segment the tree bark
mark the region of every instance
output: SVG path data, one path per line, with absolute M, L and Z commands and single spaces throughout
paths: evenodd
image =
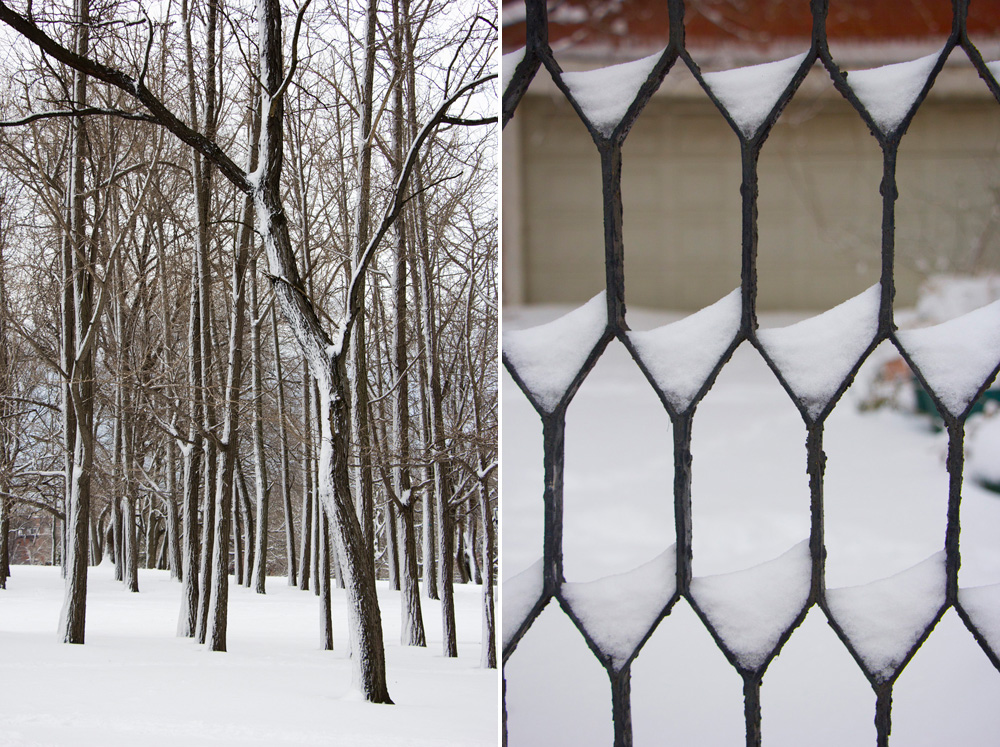
M 313 501 L 312 480 L 313 475 L 311 454 L 312 432 L 312 411 L 311 398 L 312 386 L 309 379 L 308 363 L 304 361 L 302 374 L 303 380 L 302 392 L 303 406 L 303 432 L 301 462 L 302 486 L 302 507 L 300 517 L 301 524 L 300 537 L 299 588 L 308 591 L 312 561 L 312 505 Z
M 407 225 L 404 212 L 397 221 L 393 284 L 394 294 L 392 336 L 393 380 L 391 458 L 396 464 L 392 471 L 393 491 L 399 503 L 401 602 L 401 641 L 403 645 L 426 646 L 419 590 L 413 510 L 414 500 L 410 470 L 410 415 L 407 337 Z M 407 141 L 403 94 L 404 86 L 400 84 L 395 88 L 393 129 L 395 169 L 398 178 L 401 173 Z M 395 0 L 393 4 L 394 20 L 393 48 L 397 77 L 404 80 L 404 31 L 409 25 L 409 3 Z M 390 503 L 386 509 L 395 509 Z
M 253 234 L 253 203 L 248 195 L 244 201 L 232 275 L 233 305 L 230 329 L 228 363 L 222 422 L 222 433 L 218 443 L 220 465 L 217 474 L 213 561 L 213 573 L 207 641 L 211 651 L 225 651 L 227 646 L 229 555 L 234 472 L 238 454 L 238 438 L 243 362 L 243 337 L 247 297 L 246 280 Z M 250 156 L 249 171 L 254 171 L 258 156 L 255 146 L 259 138 L 259 116 L 253 116 L 250 128 Z
M 295 586 L 297 581 L 294 527 L 291 499 L 289 452 L 285 415 L 284 381 L 282 374 L 281 352 L 275 308 L 272 303 L 270 312 L 275 361 L 277 415 L 278 419 L 281 474 L 281 492 L 285 529 L 285 543 L 288 586 Z
M 319 565 L 321 572 L 316 581 L 320 591 L 320 628 L 321 646 L 323 650 L 334 650 L 331 595 L 330 574 L 330 546 L 328 522 L 325 509 L 321 507 L 318 513 L 317 520 L 319 527 L 320 556 Z
M 10 524 L 8 499 L 0 494 L 0 589 L 6 589 L 6 581 L 10 576 L 10 553 L 9 540 Z M 6 481 L 0 480 L 0 491 L 6 493 L 8 488 Z
M 86 135 L 83 121 L 77 118 L 73 123 L 70 162 L 70 211 L 68 251 L 64 255 L 67 289 L 71 294 L 69 314 L 64 308 L 64 350 L 68 353 L 65 370 L 69 374 L 64 418 L 67 452 L 71 457 L 66 479 L 68 491 L 66 511 L 66 551 L 63 557 L 66 574 L 66 589 L 60 621 L 61 636 L 65 643 L 84 643 L 89 545 L 90 488 L 93 460 L 93 338 L 88 336 L 97 320 L 92 320 L 92 281 L 89 273 L 94 254 L 86 236 L 84 194 L 84 162 L 86 151 Z M 75 13 L 77 23 L 75 49 L 82 57 L 89 53 L 89 0 L 76 0 Z M 73 99 L 78 106 L 85 107 L 87 99 L 87 75 L 75 70 L 73 78 Z
M 201 416 L 200 392 L 202 357 L 201 352 L 200 289 L 196 265 L 192 271 L 188 343 L 189 349 L 188 368 L 189 398 L 189 426 L 187 443 L 181 445 L 183 461 L 183 490 L 182 501 L 184 514 L 182 560 L 183 564 L 182 583 L 182 601 L 178 623 L 178 636 L 194 637 L 197 631 L 199 579 L 198 503 L 202 465 L 202 436 L 197 424 Z
M 261 325 L 263 321 L 259 309 L 257 289 L 257 267 L 255 258 L 250 261 L 249 294 L 249 309 L 251 324 L 251 351 L 253 422 L 254 478 L 256 503 L 256 544 L 252 583 L 257 593 L 264 594 L 267 571 L 269 521 L 269 493 L 265 455 L 263 424 L 263 399 L 261 349 Z

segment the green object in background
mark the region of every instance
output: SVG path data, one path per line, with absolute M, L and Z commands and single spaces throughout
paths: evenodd
M 916 408 L 918 413 L 931 415 L 934 419 L 936 427 L 940 428 L 943 420 L 930 395 L 918 384 L 916 384 Z M 987 389 L 970 410 L 970 415 L 980 412 L 984 409 L 986 401 L 994 401 L 1000 403 L 1000 389 Z

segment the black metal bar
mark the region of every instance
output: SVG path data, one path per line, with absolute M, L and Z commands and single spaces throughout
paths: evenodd
M 889 747 L 889 737 L 891 730 L 892 684 L 893 683 L 886 683 L 875 688 L 876 696 L 876 711 L 875 722 L 877 737 L 877 747 Z
M 824 477 L 826 458 L 823 448 L 823 424 L 819 423 L 809 427 L 807 431 L 807 471 L 809 476 L 810 494 L 810 531 L 809 544 L 812 567 L 809 605 L 816 603 L 823 598 L 825 587 L 825 565 L 826 557 L 824 519 Z
M 761 710 L 760 695 L 761 677 L 757 675 L 744 675 L 744 711 L 746 730 L 746 747 L 761 747 Z
M 742 253 L 741 282 L 743 309 L 743 317 L 741 323 L 741 331 L 743 335 L 749 337 L 753 335 L 757 327 L 757 256 L 758 234 L 757 222 L 758 216 L 758 183 L 757 162 L 760 149 L 741 142 L 742 180 L 740 189 L 742 201 Z
M 631 693 L 630 676 L 630 667 L 627 666 L 617 673 L 609 673 L 611 688 L 613 721 L 614 729 L 614 747 L 632 747 L 632 739 L 631 708 L 630 697 Z
M 564 579 L 562 542 L 563 526 L 563 475 L 565 424 L 564 411 L 560 411 L 543 418 L 544 478 L 544 497 L 543 596 L 554 595 Z
M 674 462 L 674 509 L 676 540 L 676 574 L 677 594 L 685 595 L 689 593 L 692 576 L 692 510 L 691 497 L 692 463 L 691 444 L 693 408 L 675 418 L 673 422 Z
M 895 145 L 883 146 L 883 175 L 880 187 L 880 193 L 883 199 L 882 227 L 881 270 L 880 280 L 881 286 L 881 298 L 879 316 L 880 334 L 887 335 L 895 329 L 893 318 L 893 302 L 895 294 L 894 268 L 895 264 L 895 233 L 894 229 L 895 203 L 898 196 L 896 181 L 896 167 L 897 149 Z
M 626 323 L 623 230 L 623 212 L 621 188 L 622 159 L 621 145 L 618 141 L 605 141 L 600 147 L 604 201 L 604 226 L 608 324 L 613 333 L 617 334 L 627 329 Z
M 505 673 L 501 672 L 502 686 L 502 747 L 507 747 L 508 743 L 507 716 L 506 695 L 506 682 Z
M 949 494 L 945 543 L 947 583 L 946 588 L 946 604 L 955 605 L 958 601 L 958 576 L 961 563 L 960 546 L 960 510 L 962 494 L 965 426 L 964 421 L 954 420 L 948 424 L 949 443 L 947 459 L 947 467 L 949 475 Z

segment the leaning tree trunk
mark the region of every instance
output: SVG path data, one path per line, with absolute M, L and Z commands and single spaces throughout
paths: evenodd
M 355 682 L 369 702 L 391 703 L 387 687 L 381 622 L 371 558 L 352 501 L 348 463 L 350 428 L 349 414 L 350 388 L 343 354 L 345 340 L 341 336 L 338 345 L 325 334 L 310 300 L 302 293 L 286 218 L 280 198 L 283 128 L 282 89 L 284 73 L 282 58 L 281 11 L 278 0 L 263 0 L 258 5 L 260 12 L 261 78 L 269 95 L 263 96 L 264 125 L 260 145 L 260 167 L 252 191 L 276 298 L 289 322 L 318 385 L 320 396 L 318 495 L 330 515 L 347 592 Z M 341 325 L 342 336 L 350 330 L 346 325 Z

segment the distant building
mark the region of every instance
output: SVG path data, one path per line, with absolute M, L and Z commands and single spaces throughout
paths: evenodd
M 834 88 L 827 72 L 816 66 L 786 108 L 764 146 L 759 163 L 759 309 L 825 309 L 857 294 L 878 280 L 880 267 L 882 155 L 861 117 Z M 739 285 L 741 233 L 741 167 L 737 136 L 681 62 L 673 68 L 630 132 L 622 153 L 626 298 L 630 306 L 694 309 L 715 301 Z M 901 143 L 897 172 L 896 235 L 896 306 L 913 305 L 920 282 L 933 273 L 1000 271 L 1000 106 L 960 48 L 955 48 Z M 540 69 L 503 136 L 503 254 L 505 303 L 580 303 L 604 288 L 601 180 L 598 153 L 586 129 L 544 69 Z M 787 58 L 809 50 L 809 0 L 688 0 L 686 16 L 687 47 L 704 73 Z M 941 50 L 951 30 L 952 10 L 948 0 L 830 0 L 829 32 L 832 55 L 844 71 L 860 70 L 918 58 Z M 666 3 L 661 0 L 566 0 L 550 4 L 550 41 L 563 71 L 593 69 L 654 54 L 668 43 Z M 986 61 L 1000 58 L 1000 2 L 971 2 L 969 34 Z M 511 52 L 524 44 L 523 2 L 503 2 L 503 51 Z
M 48 564 L 53 562 L 53 522 L 49 517 L 37 514 L 25 517 L 13 519 L 9 537 L 10 545 L 10 564 L 15 565 L 27 565 Z

